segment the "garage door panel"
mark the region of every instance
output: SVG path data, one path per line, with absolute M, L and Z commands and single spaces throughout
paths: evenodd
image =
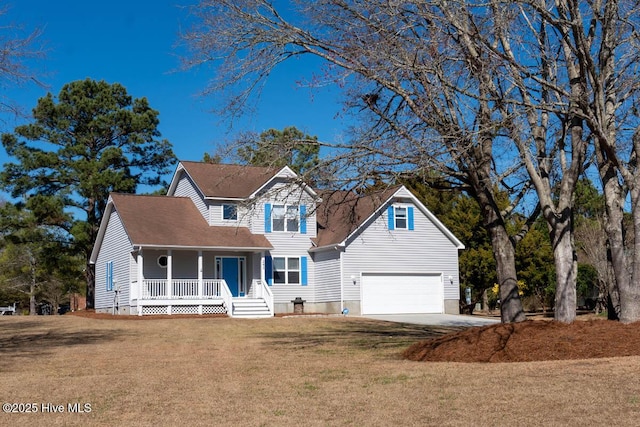
M 443 313 L 443 286 L 440 274 L 400 274 L 362 273 L 362 314 L 402 314 L 425 313 Z

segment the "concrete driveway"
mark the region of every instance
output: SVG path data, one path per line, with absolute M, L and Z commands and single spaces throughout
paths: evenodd
M 500 323 L 500 319 L 477 316 L 443 314 L 399 314 L 395 315 L 366 315 L 362 317 L 385 321 L 425 325 L 442 326 L 457 326 L 466 327 L 483 326 L 498 323 Z

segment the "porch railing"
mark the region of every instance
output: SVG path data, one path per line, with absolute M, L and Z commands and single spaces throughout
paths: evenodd
M 274 315 L 274 301 L 273 294 L 269 286 L 263 281 L 259 279 L 253 281 L 252 286 L 254 290 L 256 298 L 262 298 L 267 305 L 272 316 Z
M 171 293 L 168 292 L 169 288 L 167 279 L 144 279 L 138 294 L 140 299 L 200 299 L 210 299 L 223 298 L 223 288 L 227 287 L 223 279 L 206 279 L 202 281 L 202 289 L 200 286 L 198 279 L 172 279 Z

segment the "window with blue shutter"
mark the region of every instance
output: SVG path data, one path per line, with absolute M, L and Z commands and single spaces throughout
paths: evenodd
M 271 204 L 267 203 L 264 207 L 265 223 L 264 225 L 265 233 L 270 233 L 271 231 Z
M 300 260 L 301 266 L 300 264 L 301 272 L 301 277 L 300 281 L 302 286 L 306 286 L 308 285 L 307 274 L 307 258 L 308 257 L 304 256 L 300 258 Z
M 113 261 L 108 261 L 106 264 L 106 290 L 108 291 L 112 291 L 113 289 Z
M 271 281 L 268 285 L 295 285 L 308 286 L 308 261 L 307 257 L 289 257 L 283 256 L 281 257 L 274 257 L 265 263 L 265 269 L 271 268 Z
M 307 232 L 307 225 L 306 206 L 302 205 L 298 208 L 300 208 L 300 233 L 302 234 L 306 234 Z
M 266 256 L 265 259 L 265 278 L 267 282 L 267 283 L 270 287 L 273 283 L 273 274 L 272 261 L 272 257 L 270 256 Z
M 407 207 L 403 206 L 390 206 L 387 208 L 388 222 L 388 230 L 414 230 L 414 207 L 410 206 Z

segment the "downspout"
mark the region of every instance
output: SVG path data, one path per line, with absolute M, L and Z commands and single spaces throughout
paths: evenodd
M 343 259 L 343 251 L 341 250 L 336 246 L 336 250 L 339 250 L 339 254 L 340 274 L 340 299 L 341 309 L 339 313 L 344 314 L 345 309 L 344 304 L 344 280 Z
M 113 309 L 113 315 L 119 314 L 119 289 L 118 285 L 117 280 L 114 280 L 113 283 L 114 294 Z

